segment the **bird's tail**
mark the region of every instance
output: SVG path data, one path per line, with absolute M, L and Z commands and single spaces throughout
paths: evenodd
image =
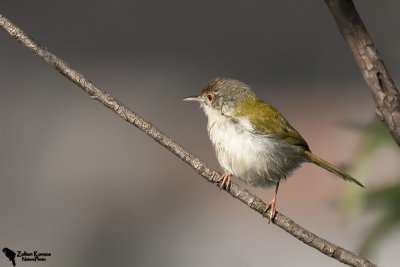
M 305 154 L 309 161 L 333 173 L 337 175 L 343 179 L 347 181 L 350 181 L 357 184 L 362 187 L 365 187 L 361 183 L 354 178 L 348 174 L 339 169 L 335 166 L 324 160 L 318 157 L 309 151 L 306 151 Z
M 14 258 L 13 258 L 11 259 L 10 259 L 14 267 L 15 265 L 16 267 L 16 263 Z

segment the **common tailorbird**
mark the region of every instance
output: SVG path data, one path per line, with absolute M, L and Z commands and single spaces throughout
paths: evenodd
M 234 79 L 224 78 L 215 78 L 206 85 L 199 96 L 188 97 L 183 100 L 195 101 L 199 102 L 208 119 L 207 130 L 220 164 L 225 172 L 220 178 L 221 187 L 229 187 L 232 174 L 249 185 L 266 187 L 275 185 L 275 193 L 273 198 L 267 206 L 265 211 L 270 210 L 270 220 L 274 218 L 276 211 L 276 199 L 280 181 L 287 178 L 290 174 L 304 162 L 311 162 L 335 174 L 344 180 L 353 182 L 361 186 L 364 186 L 351 176 L 328 162 L 315 155 L 311 152 L 307 143 L 304 139 L 289 123 L 277 109 L 257 97 L 247 84 Z

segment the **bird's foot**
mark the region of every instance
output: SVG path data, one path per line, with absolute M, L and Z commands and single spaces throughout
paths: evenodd
M 266 207 L 264 211 L 265 214 L 269 209 L 270 211 L 269 222 L 267 223 L 269 223 L 275 218 L 276 212 L 276 197 L 274 197 L 269 203 Z
M 220 189 L 221 191 L 224 187 L 228 190 L 229 189 L 231 184 L 231 180 L 232 174 L 228 173 L 224 173 L 218 181 L 220 183 L 219 187 L 220 185 Z

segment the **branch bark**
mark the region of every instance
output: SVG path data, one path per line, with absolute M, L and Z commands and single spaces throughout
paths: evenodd
M 372 93 L 376 106 L 376 113 L 378 118 L 385 123 L 391 134 L 400 147 L 400 99 L 399 92 L 394 83 L 380 56 L 378 51 L 367 31 L 352 1 L 350 0 L 325 0 L 326 3 L 334 18 L 341 33 L 351 50 L 365 80 Z
M 144 132 L 185 162 L 209 182 L 216 184 L 220 177 L 219 173 L 210 169 L 199 159 L 179 145 L 151 124 L 135 113 L 127 108 L 119 101 L 100 89 L 81 74 L 70 67 L 58 57 L 36 43 L 20 29 L 6 18 L 0 14 L 0 26 L 11 36 L 57 70 L 63 75 L 81 88 L 90 95 L 92 99 L 96 99 L 104 105 L 113 111 L 119 116 Z M 312 233 L 299 225 L 282 213 L 276 213 L 273 223 L 304 243 L 316 249 L 324 254 L 350 266 L 363 267 L 367 267 L 377 266 L 366 259 L 340 247 Z M 264 212 L 266 205 L 261 199 L 235 184 L 232 183 L 228 192 L 232 196 L 263 216 L 268 219 L 270 215 L 270 211 Z

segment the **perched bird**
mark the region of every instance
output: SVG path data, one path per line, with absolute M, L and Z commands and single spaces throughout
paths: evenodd
M 3 248 L 2 252 L 4 253 L 7 258 L 11 261 L 13 266 L 16 266 L 15 257 L 16 257 L 16 253 L 12 250 L 8 248 Z
M 287 178 L 292 172 L 304 162 L 311 162 L 335 174 L 344 180 L 353 182 L 363 187 L 361 183 L 346 173 L 311 152 L 308 145 L 301 135 L 294 129 L 278 110 L 257 97 L 247 84 L 234 79 L 224 78 L 215 78 L 206 85 L 199 96 L 187 97 L 182 100 L 199 102 L 208 119 L 207 130 L 220 164 L 225 172 L 220 178 L 220 187 L 229 186 L 232 175 L 249 185 L 266 187 L 275 185 L 275 193 L 273 198 L 269 203 L 265 211 L 271 209 L 270 220 L 276 215 L 276 199 L 280 181 Z

